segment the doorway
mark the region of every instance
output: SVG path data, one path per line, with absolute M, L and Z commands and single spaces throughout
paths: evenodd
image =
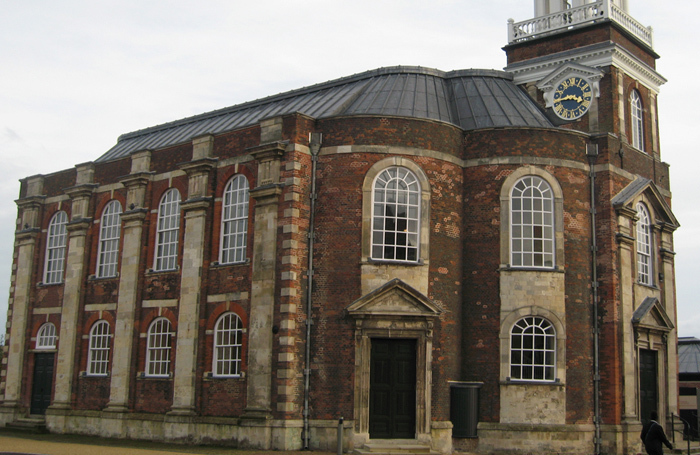
M 370 439 L 412 439 L 416 437 L 415 423 L 416 419 L 416 339 L 393 339 L 371 338 L 369 429 Z
M 33 373 L 30 414 L 44 415 L 51 402 L 54 362 L 55 353 L 37 353 L 35 356 L 34 375 Z
M 657 355 L 656 351 L 641 349 L 639 357 L 640 409 L 640 418 L 642 422 L 646 422 L 650 420 L 650 415 L 652 411 L 659 411 L 658 406 L 658 378 Z

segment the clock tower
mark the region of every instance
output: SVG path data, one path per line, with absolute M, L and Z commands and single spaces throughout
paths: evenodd
M 670 208 L 671 197 L 668 165 L 660 160 L 657 100 L 660 88 L 666 81 L 657 71 L 652 29 L 641 24 L 630 15 L 628 0 L 534 0 L 534 19 L 518 22 L 508 20 L 507 71 L 513 75 L 514 82 L 537 102 L 554 127 L 575 131 L 585 138 L 586 146 L 577 151 L 587 164 L 591 194 L 577 193 L 576 202 L 590 206 L 590 297 L 577 302 L 566 300 L 566 324 L 580 324 L 572 310 L 585 301 L 591 307 L 588 321 L 593 328 L 591 342 L 577 341 L 582 349 L 590 345 L 590 384 L 580 388 L 594 403 L 590 422 L 595 428 L 595 453 L 630 453 L 638 451 L 640 426 L 656 411 L 668 435 L 673 429 L 671 416 L 678 413 L 676 308 L 674 267 L 673 232 L 679 226 Z M 580 405 L 571 393 L 567 398 L 567 412 Z M 567 284 L 584 277 L 572 277 L 567 273 Z
M 627 0 L 534 0 L 535 18 L 525 21 L 508 23 L 507 65 L 506 70 L 514 75 L 514 81 L 539 102 L 554 125 L 595 134 L 609 133 L 620 139 L 623 148 L 628 146 L 658 158 L 659 148 L 656 100 L 660 86 L 667 81 L 657 72 L 655 63 L 658 56 L 654 50 L 652 29 L 636 21 L 629 13 Z

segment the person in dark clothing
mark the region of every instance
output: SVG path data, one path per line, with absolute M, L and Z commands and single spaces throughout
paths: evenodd
M 644 425 L 640 436 L 642 441 L 644 444 L 647 454 L 652 455 L 663 455 L 663 450 L 662 443 L 672 450 L 673 446 L 668 440 L 661 425 L 657 422 L 658 416 L 657 411 L 651 411 L 651 420 Z

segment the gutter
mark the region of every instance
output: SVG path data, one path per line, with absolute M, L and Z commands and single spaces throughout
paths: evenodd
M 309 138 L 312 162 L 310 200 L 309 230 L 308 235 L 308 253 L 306 319 L 306 335 L 305 356 L 304 379 L 303 435 L 303 447 L 306 451 L 310 449 L 309 407 L 310 385 L 311 361 L 310 355 L 311 351 L 311 328 L 313 324 L 312 313 L 312 296 L 314 269 L 315 214 L 315 209 L 317 196 L 316 187 L 316 173 L 318 158 L 322 140 L 322 133 L 310 133 Z
M 594 438 L 595 450 L 595 454 L 601 454 L 600 401 L 600 373 L 599 350 L 599 329 L 598 300 L 599 300 L 598 291 L 597 254 L 596 226 L 595 172 L 594 165 L 598 155 L 598 148 L 597 144 L 587 144 L 586 149 L 586 154 L 589 162 L 590 172 L 590 202 L 591 224 L 591 283 L 592 291 L 594 350 L 594 416 L 595 434 Z

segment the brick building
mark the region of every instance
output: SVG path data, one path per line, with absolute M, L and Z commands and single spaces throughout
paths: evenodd
M 134 438 L 211 442 L 268 449 L 333 448 L 338 418 L 343 417 L 346 450 L 407 441 L 439 452 L 638 453 L 640 422 L 657 409 L 663 423 L 678 411 L 677 350 L 673 233 L 679 225 L 670 208 L 669 169 L 660 157 L 656 100 L 663 78 L 656 71 L 650 30 L 627 15 L 627 0 L 535 0 L 535 19 L 509 25 L 506 71 L 479 70 L 443 71 L 411 67 L 383 68 L 122 135 L 115 146 L 99 158 L 53 174 L 26 177 L 20 189 L 8 329 L 9 348 L 2 364 L 0 423 L 41 415 L 50 431 Z

